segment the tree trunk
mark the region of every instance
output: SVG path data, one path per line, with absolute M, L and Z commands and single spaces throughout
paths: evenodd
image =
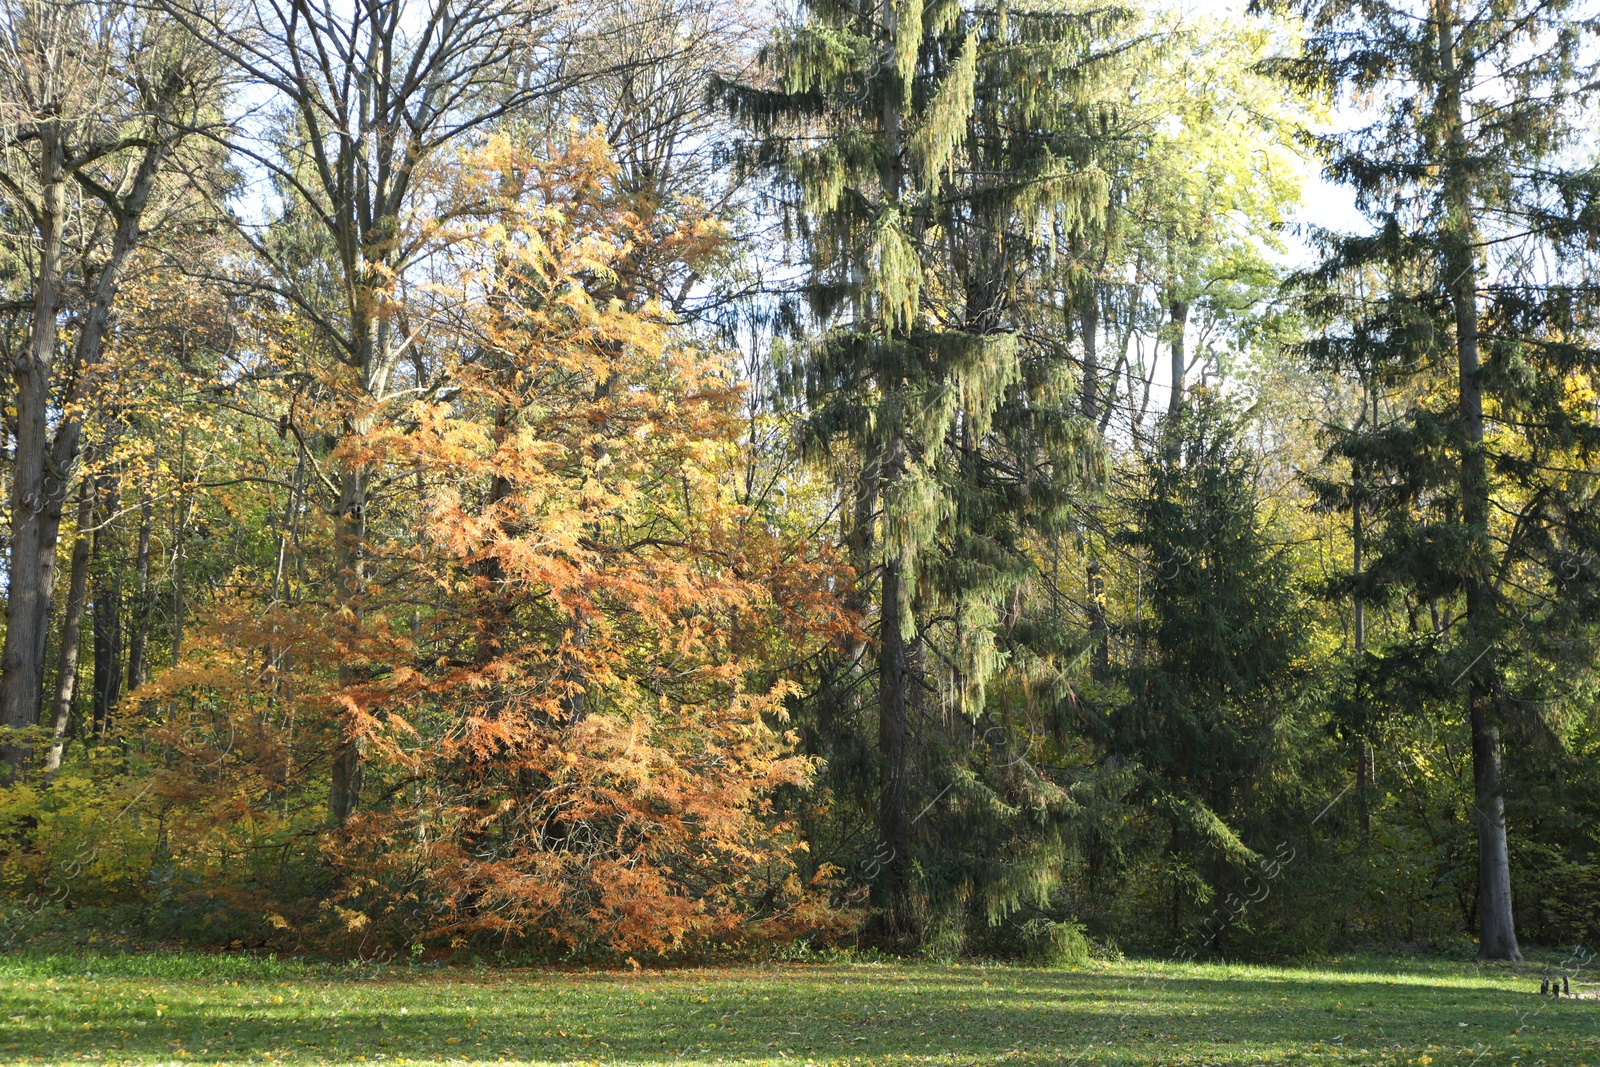
M 49 581 L 41 550 L 47 538 L 42 535 L 52 483 L 62 474 L 48 469 L 48 412 L 61 306 L 61 270 L 66 179 L 59 125 L 48 121 L 39 125 L 40 180 L 38 266 L 28 342 L 12 360 L 16 416 L 6 634 L 0 658 L 0 715 L 6 728 L 25 729 L 37 725 L 43 680 L 44 637 L 49 618 Z M 26 767 L 31 758 L 31 745 L 5 744 L 4 751 L 8 778 Z
M 1099 389 L 1100 368 L 1098 354 L 1099 319 L 1098 281 L 1090 280 L 1087 294 L 1080 299 L 1079 322 L 1084 353 L 1081 410 L 1086 421 L 1099 427 L 1101 419 L 1101 407 Z M 1086 594 L 1092 643 L 1091 660 L 1091 679 L 1102 685 L 1109 681 L 1109 626 L 1106 614 L 1103 569 L 1096 547 L 1091 541 L 1086 547 Z
M 1358 463 L 1352 471 L 1352 570 L 1356 586 L 1353 598 L 1353 643 L 1357 662 L 1358 678 L 1362 677 L 1364 653 L 1366 647 L 1365 602 L 1360 585 L 1364 571 L 1365 535 L 1363 508 L 1365 485 L 1365 464 Z M 1370 753 L 1365 733 L 1366 725 L 1364 716 L 1356 747 L 1357 763 L 1356 798 L 1360 836 L 1364 844 L 1370 837 L 1369 779 L 1368 772 Z M 1369 392 L 1364 391 L 1361 421 L 1366 421 Z M 1357 698 L 1364 698 L 1365 692 L 1359 692 Z
M 510 603 L 504 595 L 505 571 L 499 559 L 492 555 L 473 564 L 472 569 L 483 584 L 477 607 L 478 616 L 475 661 L 480 666 L 492 663 L 503 651 L 505 633 L 510 621 Z M 492 514 L 501 502 L 510 495 L 512 488 L 509 479 L 498 473 L 490 477 L 484 503 L 484 514 Z M 497 450 L 504 445 L 510 425 L 511 415 L 507 404 L 497 404 L 495 411 L 494 443 Z M 506 375 L 502 374 L 502 385 L 506 385 Z
M 1169 301 L 1170 362 L 1169 405 L 1165 420 L 1161 423 L 1162 453 L 1164 462 L 1175 469 L 1181 462 L 1183 445 L 1180 420 L 1184 402 L 1187 367 L 1186 326 L 1190 308 L 1187 302 L 1173 299 Z M 1152 368 L 1152 380 L 1155 376 L 1155 368 Z
M 1456 30 L 1459 20 L 1451 0 L 1438 0 L 1436 11 L 1442 73 L 1439 109 L 1445 123 L 1444 193 L 1448 212 L 1442 236 L 1445 266 L 1455 315 L 1461 445 L 1460 483 L 1461 516 L 1469 542 L 1464 652 L 1474 658 L 1465 672 L 1467 713 L 1471 730 L 1479 877 L 1480 959 L 1522 959 L 1515 931 L 1502 786 L 1501 741 L 1495 706 L 1494 597 L 1489 570 L 1491 550 L 1488 529 L 1490 505 L 1484 437 L 1478 328 L 1476 234 L 1471 168 L 1465 130 L 1462 85 L 1466 75 L 1456 66 Z
M 358 402 L 364 405 L 384 398 L 394 357 L 391 328 L 382 310 L 387 291 L 384 250 L 377 246 L 362 249 L 364 262 L 352 315 L 362 393 Z M 336 512 L 336 602 L 347 626 L 359 631 L 362 615 L 361 600 L 365 591 L 365 540 L 367 528 L 367 495 L 369 470 L 358 465 L 343 472 Z M 343 827 L 359 805 L 367 743 L 364 734 L 341 721 L 329 779 L 329 820 L 335 827 Z M 346 421 L 343 431 L 347 438 L 360 438 L 371 430 L 371 416 L 362 410 Z M 341 665 L 341 681 L 355 680 Z
M 186 603 L 184 584 L 185 542 L 184 537 L 188 520 L 187 465 L 187 433 L 180 429 L 177 473 L 172 512 L 172 544 L 170 570 L 171 594 L 170 602 L 171 634 L 170 665 L 176 667 L 181 660 L 185 625 Z
M 344 622 L 353 628 L 359 627 L 359 598 L 364 578 L 362 545 L 365 535 L 365 477 L 362 471 L 349 471 L 344 475 L 337 517 L 337 533 L 338 605 L 351 617 Z M 364 737 L 342 721 L 337 724 L 340 731 L 331 767 L 329 791 L 329 819 L 334 826 L 343 827 L 357 808 L 362 788 L 365 745 Z M 341 665 L 341 676 L 348 669 Z
M 95 737 L 106 737 L 122 687 L 121 668 L 122 624 L 121 617 L 121 592 L 112 523 L 120 502 L 120 479 L 111 474 L 97 478 L 96 492 L 99 513 L 93 540 L 96 575 L 93 618 L 93 716 Z
M 5 645 L 0 657 L 0 714 L 6 726 L 25 727 L 38 723 L 55 559 L 66 486 L 75 465 L 82 436 L 88 383 L 101 358 L 122 271 L 138 242 L 142 215 L 171 147 L 161 140 L 147 148 L 120 204 L 109 254 L 100 268 L 89 300 L 80 318 L 71 371 L 73 395 L 54 399 L 63 413 L 52 442 L 46 429 L 62 300 L 59 293 L 66 173 L 58 123 L 39 125 L 41 198 L 39 223 L 40 263 L 29 341 L 21 362 L 14 361 L 17 442 L 12 500 L 12 537 Z M 26 765 L 29 755 L 25 746 L 5 746 L 9 774 Z
M 77 533 L 70 566 L 69 591 L 59 650 L 51 745 L 45 761 L 45 771 L 52 776 L 58 771 L 63 757 L 65 741 L 75 697 L 90 549 L 90 530 L 93 512 L 93 497 L 86 479 L 81 487 L 77 521 Z
M 1479 855 L 1478 917 L 1480 926 L 1479 958 L 1517 961 L 1522 958 L 1515 930 L 1509 871 L 1509 858 L 1503 796 L 1501 790 L 1501 742 L 1499 726 L 1492 719 L 1488 701 L 1472 686 L 1469 691 L 1473 753 L 1475 804 L 1474 809 Z
M 1175 422 L 1184 400 L 1187 369 L 1186 330 L 1190 309 L 1189 302 L 1173 299 L 1169 305 L 1171 340 L 1169 418 Z
M 880 588 L 880 619 L 878 680 L 880 780 L 878 823 L 882 867 L 878 887 L 888 932 L 897 942 L 913 943 L 917 934 L 911 901 L 908 755 L 910 663 L 903 633 L 908 627 L 902 611 L 905 548 L 889 536 L 885 543 Z M 886 31 L 887 61 L 893 87 L 883 95 L 884 159 L 882 177 L 884 201 L 898 209 L 904 186 L 902 83 L 897 59 L 901 32 L 920 36 L 921 24 L 899 27 L 900 6 L 891 0 L 882 0 L 882 18 Z M 886 509 L 905 475 L 905 445 L 903 439 L 894 435 L 883 453 L 880 490 Z M 908 333 L 914 324 L 908 321 L 888 329 L 892 337 Z M 898 379 L 885 384 L 894 389 L 901 385 Z
M 880 765 L 879 830 L 879 894 L 889 936 L 900 941 L 911 941 L 916 933 L 911 904 L 908 793 L 908 725 L 910 666 L 902 630 L 901 592 L 902 560 L 893 557 L 883 563 L 879 648 L 878 724 Z
M 135 558 L 136 587 L 132 615 L 129 626 L 130 633 L 127 675 L 127 687 L 130 692 L 145 684 L 148 679 L 147 652 L 152 603 L 152 591 L 150 587 L 150 550 L 154 512 L 154 501 L 148 476 L 142 484 L 140 502 L 140 519 Z

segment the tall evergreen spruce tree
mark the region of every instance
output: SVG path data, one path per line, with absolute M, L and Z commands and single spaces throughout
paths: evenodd
M 983 746 L 986 686 L 1005 658 L 997 638 L 1003 605 L 1030 573 L 1026 537 L 1065 520 L 1065 500 L 1093 460 L 1088 426 L 1077 414 L 1068 367 L 1018 340 L 1018 311 L 1053 233 L 1075 231 L 1104 208 L 1105 182 L 1090 160 L 1096 127 L 1092 46 L 1097 30 L 1124 16 L 1116 10 L 974 8 L 953 0 L 816 0 L 763 51 L 768 86 L 726 86 L 727 101 L 754 132 L 749 161 L 774 175 L 807 256 L 809 312 L 824 331 L 793 374 L 808 403 L 807 438 L 813 450 L 852 457 L 848 541 L 860 581 L 859 606 L 876 618 L 875 642 L 859 644 L 837 683 L 866 671 L 877 691 L 877 846 L 871 867 L 887 934 L 900 944 L 915 941 L 926 918 L 914 821 L 938 821 L 935 805 L 982 787 L 971 768 L 925 766 L 936 748 L 917 733 L 943 722 L 975 752 Z M 1065 794 L 1042 788 L 1033 801 L 1060 810 Z M 995 811 L 1020 814 L 1017 799 L 993 797 Z M 1051 875 L 1036 870 L 1021 880 L 1044 886 Z
M 1165 825 L 1167 918 L 1174 940 L 1181 938 L 1187 904 L 1209 901 L 1233 868 L 1257 855 L 1247 840 L 1288 806 L 1278 771 L 1295 759 L 1291 735 L 1306 681 L 1303 668 L 1310 618 L 1293 578 L 1292 564 L 1265 515 L 1258 486 L 1260 459 L 1242 439 L 1247 424 L 1211 392 L 1197 389 L 1173 413 L 1164 438 L 1147 446 L 1144 467 L 1145 492 L 1133 504 L 1130 526 L 1120 538 L 1146 562 L 1150 611 L 1134 625 L 1135 651 L 1125 671 L 1128 700 L 1098 724 L 1105 748 L 1137 768 L 1136 798 Z M 1212 929 L 1212 948 L 1220 951 L 1224 929 Z
M 1568 0 L 1539 3 L 1460 0 L 1267 0 L 1304 15 L 1310 28 L 1304 57 L 1282 65 L 1287 76 L 1368 107 L 1369 124 L 1322 140 L 1330 176 L 1351 186 L 1374 231 L 1362 236 L 1328 236 L 1323 265 L 1300 279 L 1326 332 L 1305 347 L 1309 359 L 1380 384 L 1393 417 L 1364 421 L 1334 444 L 1360 471 L 1372 535 L 1357 593 L 1368 603 L 1406 592 L 1437 607 L 1433 687 L 1457 700 L 1470 730 L 1478 859 L 1479 954 L 1486 959 L 1518 959 L 1502 778 L 1502 730 L 1530 709 L 1547 708 L 1561 695 L 1551 658 L 1570 654 L 1599 579 L 1593 541 L 1594 452 L 1600 441 L 1593 403 L 1595 287 L 1587 280 L 1595 220 L 1593 173 L 1566 173 L 1559 164 L 1582 126 L 1575 109 L 1594 84 L 1582 65 L 1593 24 Z

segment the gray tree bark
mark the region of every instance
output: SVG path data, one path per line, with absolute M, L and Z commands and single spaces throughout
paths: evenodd
M 152 591 L 150 587 L 150 554 L 154 514 L 154 501 L 147 478 L 140 490 L 140 519 L 135 556 L 135 594 L 129 628 L 130 632 L 127 677 L 127 687 L 130 692 L 142 686 L 148 679 L 148 660 L 147 655 L 152 604 Z
M 174 146 L 186 133 L 171 123 L 181 103 L 195 87 L 195 74 L 180 55 L 138 85 L 137 113 L 129 116 L 139 129 L 132 137 L 119 126 L 108 132 L 104 115 L 66 115 L 73 104 L 92 109 L 106 106 L 105 92 L 73 82 L 93 75 L 108 83 L 116 74 L 68 68 L 97 45 L 113 46 L 115 41 L 77 41 L 91 30 L 72 4 L 42 4 L 28 63 L 18 58 L 20 50 L 7 56 L 6 88 L 25 97 L 35 116 L 29 130 L 35 149 L 37 199 L 25 205 L 35 225 L 37 256 L 28 343 L 13 357 L 10 369 L 15 382 L 16 442 L 12 495 L 7 627 L 0 659 L 0 721 L 12 729 L 35 727 L 39 720 L 56 553 L 64 502 L 79 456 L 85 419 L 123 273 L 141 238 L 140 223 Z M 59 367 L 60 323 L 68 310 L 63 289 L 63 251 L 68 226 L 68 182 L 79 185 L 87 201 L 102 204 L 114 223 L 106 256 L 93 267 L 93 282 L 78 312 L 70 361 Z M 109 188 L 96 178 L 95 167 L 125 151 L 138 161 L 119 188 Z M 25 768 L 33 758 L 30 745 L 10 743 L 3 746 L 7 777 Z M 7 174 L 0 183 L 12 195 L 27 199 L 24 183 Z M 84 143 L 72 143 L 71 132 L 86 130 Z M 111 35 L 120 31 L 99 26 L 93 31 Z
M 1466 669 L 1466 707 L 1473 751 L 1474 817 L 1478 847 L 1479 958 L 1519 961 L 1522 957 L 1515 930 L 1502 780 L 1502 758 L 1493 652 L 1495 599 L 1490 572 L 1489 516 L 1490 494 L 1485 449 L 1477 303 L 1479 274 L 1475 245 L 1476 229 L 1469 147 L 1466 142 L 1462 71 L 1457 67 L 1456 36 L 1460 21 L 1452 0 L 1436 0 L 1435 9 L 1441 72 L 1439 110 L 1445 124 L 1444 192 L 1448 214 L 1444 229 L 1444 257 L 1455 318 L 1458 373 L 1458 417 L 1462 435 L 1460 470 L 1461 516 L 1471 547 L 1465 591 L 1466 613 L 1463 644 L 1468 655 L 1475 657 Z
M 93 728 L 96 737 L 104 738 L 110 729 L 111 719 L 121 693 L 122 681 L 122 596 L 113 523 L 121 498 L 120 478 L 105 473 L 94 481 L 98 512 L 91 551 L 96 562 L 92 625 L 93 647 Z
M 44 767 L 47 774 L 52 775 L 59 770 L 64 753 L 65 743 L 75 698 L 90 553 L 90 530 L 93 514 L 93 498 L 85 482 L 80 488 L 77 528 L 70 568 L 69 591 L 58 656 L 51 745 L 46 756 Z
M 41 552 L 49 511 L 49 497 L 58 487 L 62 473 L 50 471 L 47 423 L 62 304 L 62 251 L 66 209 L 66 161 L 60 121 L 52 120 L 37 124 L 39 197 L 36 223 L 38 262 L 28 342 L 12 361 L 16 423 L 11 509 L 11 548 L 8 569 L 7 625 L 0 666 L 0 718 L 9 729 L 29 729 L 37 724 L 42 686 L 44 636 L 49 617 L 49 583 Z M 10 743 L 3 746 L 8 778 L 31 761 L 31 745 Z

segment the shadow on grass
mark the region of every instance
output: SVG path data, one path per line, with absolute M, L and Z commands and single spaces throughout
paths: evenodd
M 418 1063 L 443 1062 L 762 1063 L 932 1062 L 970 1064 L 1239 1064 L 1316 1063 L 1551 1064 L 1600 1066 L 1600 1004 L 1543 999 L 1521 991 L 1527 980 L 1464 966 L 1378 972 L 1127 965 L 1082 972 L 919 966 L 801 966 L 586 975 L 535 971 L 449 972 L 354 982 L 318 976 L 267 978 L 62 977 L 0 979 L 4 1025 L 0 1061 L 26 1063 L 101 1061 L 143 1063 Z

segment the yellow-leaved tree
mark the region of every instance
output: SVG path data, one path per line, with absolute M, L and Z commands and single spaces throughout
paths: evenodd
M 782 725 L 794 684 L 770 664 L 790 661 L 853 626 L 828 592 L 836 567 L 824 543 L 780 531 L 736 501 L 732 473 L 744 464 L 739 387 L 723 358 L 662 311 L 643 280 L 717 253 L 720 230 L 676 204 L 671 227 L 629 199 L 598 141 L 583 140 L 547 159 L 502 138 L 458 160 L 441 184 L 427 279 L 411 286 L 410 329 L 433 371 L 411 403 L 363 413 L 369 432 L 345 438 L 333 457 L 411 495 L 410 523 L 370 533 L 362 551 L 374 562 L 360 596 L 284 603 L 245 583 L 176 666 L 136 695 L 155 715 L 143 741 L 157 756 L 136 803 L 160 809 L 167 882 L 268 942 L 334 929 L 357 951 L 488 939 L 537 951 L 672 954 L 712 943 L 745 944 L 848 922 L 828 901 L 828 870 L 804 863 L 805 844 L 773 805 L 775 796 L 807 787 L 815 768 Z M 332 829 L 318 787 L 336 750 L 360 743 L 368 765 L 361 812 Z

